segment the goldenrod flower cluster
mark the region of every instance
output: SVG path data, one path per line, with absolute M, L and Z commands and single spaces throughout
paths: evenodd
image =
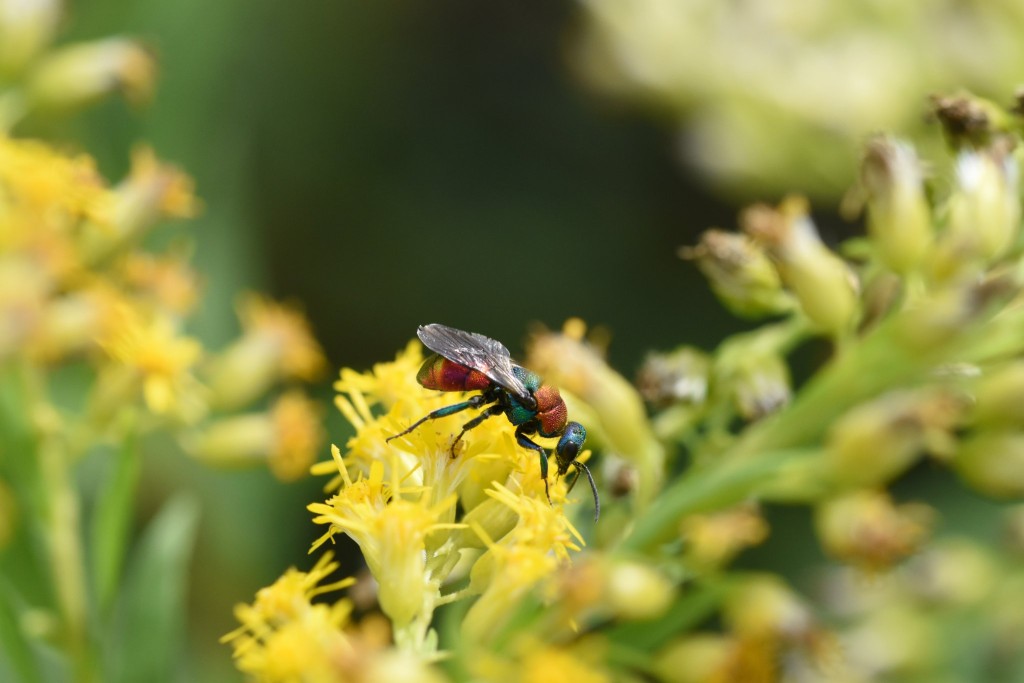
M 1019 399 L 1024 395 L 1024 281 L 1015 124 L 1009 111 L 994 117 L 989 103 L 963 96 L 935 101 L 952 151 L 947 164 L 935 159 L 930 176 L 910 143 L 884 136 L 868 142 L 853 199 L 866 219 L 866 234 L 834 249 L 818 234 L 806 200 L 791 196 L 777 206 L 755 205 L 740 214 L 740 231 L 715 229 L 681 255 L 696 262 L 728 308 L 745 317 L 769 321 L 727 339 L 711 352 L 687 346 L 650 356 L 635 387 L 608 366 L 601 353 L 608 338 L 572 318 L 560 332 L 539 331 L 528 342 L 524 363 L 559 387 L 573 417 L 586 425 L 604 503 L 600 523 L 591 525 L 554 475 L 548 502 L 534 452 L 517 446 L 508 420 L 488 419 L 455 440 L 468 418 L 464 412 L 428 421 L 406 434 L 405 428 L 434 410 L 467 399 L 457 392 L 427 391 L 415 381 L 424 353 L 417 342 L 368 372 L 341 370 L 336 403 L 355 431 L 315 472 L 330 475 L 326 499 L 308 506 L 323 531 L 312 552 L 345 534 L 357 543 L 372 577 L 376 606 L 355 626 L 347 613 L 308 637 L 308 680 L 352 680 L 350 641 L 385 618 L 391 637 L 364 650 L 364 673 L 392 657 L 405 657 L 408 680 L 541 681 L 545 680 L 699 682 L 957 680 L 949 671 L 969 671 L 962 680 L 1010 679 L 1022 670 L 1024 515 L 1017 507 L 1002 511 L 1005 542 L 989 543 L 960 534 L 948 520 L 944 497 L 911 496 L 893 484 L 924 461 L 985 496 L 1001 499 L 1024 496 L 1024 436 Z M 283 653 L 279 671 L 270 655 L 280 634 L 302 627 L 300 615 L 284 615 L 268 631 L 258 602 L 239 611 L 244 630 L 233 635 L 239 666 L 260 681 L 303 680 Z M 749 549 L 779 536 L 784 548 L 820 547 L 815 583 L 797 587 L 771 571 L 738 570 L 733 561 Z M 792 357 L 811 339 L 832 350 L 807 377 L 789 370 Z M 775 504 L 805 507 L 805 537 L 771 523 Z
M 185 239 L 165 239 L 163 250 L 148 250 L 149 236 L 165 222 L 192 217 L 201 209 L 189 177 L 142 145 L 134 152 L 129 173 L 119 183 L 107 183 L 88 154 L 13 135 L 12 128 L 29 116 L 71 110 L 117 89 L 132 99 L 145 99 L 153 83 L 153 63 L 147 52 L 132 40 L 116 39 L 49 49 L 58 25 L 59 2 L 0 2 L 0 562 L 4 567 L 2 672 L 29 681 L 59 676 L 53 680 L 130 680 L 151 666 L 134 640 L 112 655 L 106 651 L 109 634 L 118 628 L 139 629 L 142 610 L 126 618 L 124 604 L 141 605 L 140 587 L 125 579 L 128 554 L 137 566 L 160 567 L 165 603 L 146 612 L 155 622 L 183 609 L 172 588 L 183 583 L 195 522 L 195 507 L 183 497 L 166 503 L 137 547 L 131 542 L 133 511 L 141 464 L 157 434 L 180 442 L 205 463 L 268 467 L 283 480 L 305 476 L 323 443 L 322 411 L 300 388 L 326 366 L 323 355 L 299 311 L 253 294 L 242 300 L 243 335 L 223 352 L 207 348 L 188 328 L 200 296 L 200 278 L 188 263 L 191 247 Z

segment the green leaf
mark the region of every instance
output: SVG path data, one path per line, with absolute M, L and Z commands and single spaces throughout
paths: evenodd
M 175 679 L 184 636 L 187 577 L 199 514 L 197 501 L 191 496 L 181 494 L 167 502 L 147 529 L 134 553 L 116 604 L 111 636 L 106 643 L 104 680 L 113 683 L 144 681 L 151 683 L 169 682 Z
M 133 506 L 140 467 L 140 462 L 135 435 L 129 433 L 115 457 L 110 459 L 113 463 L 106 484 L 98 497 L 91 525 L 92 573 L 94 591 L 102 612 L 106 613 L 111 606 L 116 594 L 132 519 Z

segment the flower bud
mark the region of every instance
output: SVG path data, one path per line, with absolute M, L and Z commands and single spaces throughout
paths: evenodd
M 942 237 L 935 259 L 934 269 L 936 276 L 941 279 L 960 272 L 966 264 L 979 263 L 983 265 L 1004 255 L 1014 243 L 1018 235 L 1021 212 L 1018 184 L 1018 166 L 1008 145 L 1002 143 L 983 150 L 964 149 L 956 159 L 956 187 L 948 202 L 948 226 Z
M 746 579 L 728 596 L 723 611 L 723 619 L 738 636 L 758 639 L 781 640 L 799 640 L 817 628 L 813 615 L 804 601 L 779 578 L 767 575 L 757 575 Z
M 763 326 L 751 332 L 735 335 L 722 344 L 716 353 L 714 359 L 712 384 L 716 395 L 729 397 L 739 414 L 746 420 L 758 420 L 787 405 L 791 397 L 791 381 L 788 367 L 782 357 L 792 342 L 794 329 L 791 325 L 782 324 L 770 326 Z
M 1010 427 L 1024 423 L 1024 361 L 1017 360 L 1000 367 L 993 367 L 982 376 L 975 387 L 974 393 L 975 403 L 972 413 L 973 423 L 980 427 Z
M 60 16 L 61 3 L 57 0 L 0 0 L 0 80 L 6 80 L 20 72 L 51 42 L 56 31 Z
M 954 447 L 952 432 L 966 408 L 965 402 L 957 396 L 944 391 L 904 391 L 890 393 L 868 403 L 857 406 L 841 417 L 831 428 L 827 436 L 825 456 L 836 483 L 848 488 L 870 487 L 885 484 L 906 470 L 928 450 L 942 454 L 951 452 Z
M 1013 430 L 987 431 L 971 435 L 961 442 L 953 461 L 954 468 L 967 483 L 984 494 L 1004 498 L 1018 497 L 1024 494 L 1024 432 Z
M 650 353 L 639 371 L 636 384 L 645 401 L 657 407 L 663 407 L 676 403 L 703 404 L 707 396 L 710 367 L 710 360 L 707 354 L 693 347 L 684 346 L 668 353 Z
M 697 246 L 680 250 L 680 255 L 684 258 L 694 259 L 719 299 L 736 315 L 747 318 L 755 318 L 779 314 L 792 309 L 793 300 L 783 289 L 778 273 L 762 249 L 746 235 L 712 229 L 704 232 Z
M 784 283 L 796 297 L 805 315 L 816 325 L 832 336 L 840 335 L 852 329 L 858 315 L 858 304 L 856 278 L 845 262 L 823 244 L 808 214 L 807 200 L 791 196 L 776 209 L 764 205 L 756 205 L 743 212 L 741 221 L 744 231 L 765 247 L 775 262 Z
M 769 533 L 769 527 L 757 509 L 749 505 L 743 505 L 733 509 L 711 514 L 692 515 L 683 519 L 680 525 L 680 531 L 687 546 L 686 553 L 687 559 L 700 569 L 717 569 L 727 564 L 740 552 L 745 548 L 759 544 L 765 540 Z
M 952 147 L 957 150 L 969 147 L 978 147 L 990 144 L 999 135 L 1013 129 L 1013 120 L 1004 107 L 978 96 L 966 93 L 961 93 L 951 96 L 937 95 L 932 97 L 932 109 Z
M 319 375 L 326 362 L 305 318 L 299 311 L 255 295 L 249 295 L 240 302 L 239 313 L 244 331 L 242 337 L 229 346 L 213 363 L 210 369 L 210 386 L 215 405 L 222 409 L 234 409 L 252 402 L 266 391 L 277 381 L 288 378 L 311 380 Z
M 53 361 L 94 348 L 98 339 L 105 339 L 118 318 L 119 294 L 112 288 L 100 286 L 94 288 L 79 290 L 50 301 L 41 311 L 41 316 L 28 351 L 42 361 Z
M 149 147 L 139 147 L 133 151 L 131 171 L 127 179 L 120 183 L 112 194 L 113 202 L 110 219 L 102 224 L 94 223 L 86 224 L 81 239 L 81 249 L 87 262 L 96 263 L 120 251 L 135 245 L 157 221 L 163 218 L 186 218 L 194 216 L 198 209 L 198 200 L 194 197 L 192 180 L 174 166 L 160 163 Z
M 867 213 L 867 229 L 881 261 L 890 269 L 902 274 L 916 270 L 932 243 L 932 229 L 927 201 L 925 197 L 920 163 L 912 147 L 906 143 L 885 137 L 877 137 L 868 144 L 861 170 L 861 182 L 868 194 Z
M 919 677 L 912 674 L 930 670 L 943 643 L 933 615 L 910 607 L 903 603 L 890 603 L 880 607 L 844 633 L 844 654 L 848 660 L 856 663 L 861 670 L 876 672 L 891 679 L 895 673 L 898 680 L 911 680 Z M 923 680 L 932 679 L 926 675 Z
M 567 402 L 571 394 L 590 408 L 597 423 L 586 423 L 588 432 L 606 437 L 605 449 L 613 451 L 636 467 L 640 480 L 636 500 L 642 504 L 651 499 L 660 487 L 663 475 L 664 449 L 654 436 L 642 399 L 630 383 L 610 367 L 593 347 L 582 340 L 585 329 L 582 322 L 574 319 L 567 322 L 563 333 L 543 333 L 534 335 L 529 344 L 527 364 L 547 381 L 565 391 Z
M 926 600 L 933 605 L 962 606 L 978 605 L 990 595 L 997 580 L 998 571 L 992 557 L 974 542 L 965 538 L 944 538 L 931 545 L 908 564 L 907 586 L 912 593 Z
M 663 575 L 647 565 L 634 562 L 618 562 L 609 567 L 607 581 L 607 603 L 615 615 L 623 619 L 650 619 L 658 617 L 668 609 L 674 597 L 675 589 L 671 582 Z
M 297 391 L 291 391 L 281 396 L 268 411 L 222 419 L 205 428 L 199 436 L 187 444 L 195 456 L 209 463 L 221 466 L 245 465 L 265 462 L 279 480 L 293 481 L 306 475 L 324 439 L 323 431 L 320 422 L 322 418 L 320 406 Z
M 928 535 L 934 514 L 930 508 L 922 504 L 909 503 L 895 506 L 887 494 L 873 491 L 859 491 L 826 501 L 818 506 L 815 512 L 815 525 L 820 540 L 826 551 L 841 560 L 869 570 L 886 569 L 916 551 Z
M 27 85 L 28 104 L 32 109 L 46 111 L 68 111 L 90 104 L 115 91 L 121 92 L 133 104 L 145 103 L 150 99 L 154 83 L 156 66 L 153 56 L 138 43 L 124 38 L 113 38 L 67 46 L 45 57 L 31 72 Z
M 701 634 L 674 640 L 657 654 L 654 664 L 654 670 L 659 680 L 669 683 L 703 683 L 716 680 L 724 673 L 728 671 L 734 648 L 733 640 L 725 636 L 714 634 Z
M 782 359 L 774 354 L 762 357 L 748 357 L 742 365 L 734 369 L 735 373 L 731 378 L 733 395 L 739 414 L 748 421 L 758 420 L 779 410 L 789 403 L 791 396 L 791 383 L 788 367 Z

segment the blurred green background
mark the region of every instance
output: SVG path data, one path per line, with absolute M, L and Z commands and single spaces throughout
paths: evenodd
M 305 3 L 225 0 L 130 1 L 94 0 L 71 6 L 62 42 L 122 34 L 140 37 L 157 52 L 161 72 L 155 100 L 141 112 L 112 99 L 68 121 L 38 123 L 23 131 L 76 142 L 95 155 L 108 178 L 125 173 L 131 145 L 144 140 L 195 178 L 205 209 L 184 227 L 197 243 L 195 262 L 207 285 L 194 332 L 215 347 L 235 332 L 234 297 L 246 288 L 302 302 L 333 366 L 363 368 L 392 357 L 422 323 L 438 321 L 494 336 L 518 353 L 527 328 L 536 321 L 555 328 L 571 315 L 611 329 L 613 363 L 629 376 L 649 348 L 687 342 L 712 345 L 729 321 L 694 268 L 675 253 L 709 223 L 732 224 L 736 208 L 715 201 L 677 164 L 668 133 L 657 124 L 586 89 L 567 67 L 568 42 L 579 24 L 579 9 L 570 3 L 479 2 L 460 0 L 437 3 L 338 1 Z M 186 680 L 239 679 L 217 637 L 236 626 L 230 610 L 295 563 L 305 568 L 306 550 L 316 534 L 304 505 L 320 497 L 320 481 L 284 486 L 264 472 L 217 473 L 192 464 L 171 445 L 150 455 L 142 515 L 150 515 L 175 488 L 198 489 L 203 500 L 202 530 L 195 556 Z M 330 439 L 343 444 L 347 429 L 331 409 Z

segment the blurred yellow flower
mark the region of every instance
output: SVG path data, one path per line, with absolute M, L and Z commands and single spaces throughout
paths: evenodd
M 30 140 L 15 140 L 0 134 L 0 184 L 5 190 L 0 198 L 0 237 L 14 232 L 24 236 L 41 225 L 50 230 L 68 231 L 71 226 L 70 221 L 83 217 L 99 223 L 109 223 L 114 203 L 113 195 L 100 177 L 91 158 L 84 154 L 66 155 L 41 142 Z M 15 212 L 25 212 L 17 218 Z
M 296 390 L 290 390 L 277 399 L 268 410 L 257 413 L 230 416 L 212 423 L 200 432 L 185 439 L 186 448 L 204 462 L 220 466 L 247 465 L 254 463 L 266 463 L 277 478 L 283 481 L 293 481 L 306 475 L 324 440 L 321 406 Z
M 319 344 L 316 340 L 304 315 L 293 306 L 278 303 L 257 294 L 249 294 L 239 302 L 238 311 L 243 330 L 243 336 L 213 360 L 209 371 L 212 400 L 218 408 L 227 409 L 242 407 L 261 395 L 276 382 L 284 380 L 312 381 L 318 378 L 326 366 L 326 360 Z
M 201 416 L 202 388 L 190 371 L 202 355 L 202 347 L 197 340 L 180 335 L 174 324 L 163 316 L 147 321 L 129 307 L 122 307 L 117 326 L 101 344 L 112 359 L 121 366 L 130 369 L 138 379 L 147 407 L 157 415 L 174 414 L 191 421 Z

